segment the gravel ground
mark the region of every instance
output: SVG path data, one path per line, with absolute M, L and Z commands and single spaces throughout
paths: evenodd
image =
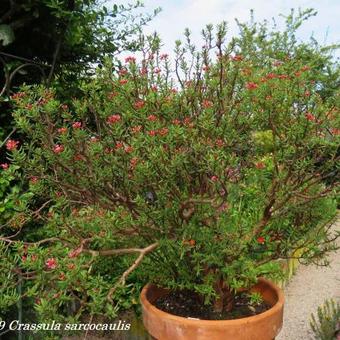
M 311 313 L 315 313 L 319 305 L 323 304 L 325 299 L 333 298 L 340 300 L 340 249 L 329 257 L 330 263 L 329 267 L 306 266 L 300 265 L 284 290 L 285 294 L 285 304 L 283 328 L 276 340 L 305 340 L 314 339 L 309 324 L 310 317 Z M 335 230 L 340 230 L 340 218 L 334 226 Z

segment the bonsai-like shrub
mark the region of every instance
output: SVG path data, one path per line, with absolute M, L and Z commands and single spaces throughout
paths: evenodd
M 185 43 L 177 42 L 174 63 L 167 54 L 161 53 L 159 37 L 147 38 L 140 57 L 130 56 L 121 64 L 108 62 L 89 83 L 82 85 L 83 100 L 74 99 L 69 107 L 57 99 L 52 88 L 26 87 L 15 97 L 17 108 L 13 114 L 18 127 L 30 142 L 22 145 L 13 140 L 6 141 L 10 160 L 22 168 L 30 181 L 30 189 L 36 196 L 20 216 L 23 223 L 12 227 L 15 234 L 25 231 L 24 223 L 30 218 L 38 221 L 24 242 L 15 242 L 15 237 L 2 237 L 4 244 L 15 251 L 21 277 L 28 279 L 26 295 L 37 297 L 37 310 L 46 318 L 55 318 L 58 313 L 63 315 L 72 302 L 77 316 L 84 312 L 114 314 L 134 287 L 130 283 L 151 281 L 164 287 L 175 289 L 189 289 L 198 293 L 220 313 L 233 310 L 235 292 L 240 288 L 247 288 L 254 284 L 259 276 L 278 278 L 282 270 L 276 260 L 291 257 L 294 250 L 302 248 L 301 260 L 307 263 L 320 261 L 335 247 L 332 241 L 335 237 L 329 229 L 334 217 L 334 198 L 338 189 L 339 174 L 337 169 L 339 138 L 336 78 L 338 67 L 332 60 L 330 50 L 314 43 L 297 43 L 294 31 L 313 12 L 307 11 L 296 17 L 288 16 L 286 30 L 282 32 L 269 29 L 266 24 L 240 24 L 240 36 L 227 41 L 226 23 L 219 24 L 215 37 L 212 25 L 203 29 L 204 45 L 200 51 L 191 44 L 188 30 Z
M 335 302 L 335 301 L 331 299 L 326 301 L 323 305 L 318 307 L 316 317 L 313 313 L 310 324 L 313 331 L 316 339 L 325 340 L 331 340 L 336 339 L 336 340 L 340 338 L 340 304 Z

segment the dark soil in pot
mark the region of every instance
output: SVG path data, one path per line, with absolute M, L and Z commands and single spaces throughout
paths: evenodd
M 171 291 L 166 295 L 157 299 L 154 304 L 157 308 L 163 311 L 177 316 L 195 318 L 205 320 L 225 320 L 238 319 L 256 315 L 262 313 L 271 308 L 271 305 L 263 301 L 255 305 L 250 304 L 250 298 L 247 293 L 243 292 L 236 295 L 235 298 L 235 305 L 233 310 L 228 313 L 218 313 L 214 311 L 212 305 L 204 305 L 201 298 L 197 293 L 187 290 L 181 291 Z

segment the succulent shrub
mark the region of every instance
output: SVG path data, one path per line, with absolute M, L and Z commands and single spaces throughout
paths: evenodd
M 240 35 L 227 42 L 226 23 L 218 24 L 215 34 L 210 24 L 202 31 L 206 43 L 200 51 L 192 44 L 187 30 L 185 43 L 176 42 L 174 62 L 169 55 L 161 52 L 158 36 L 146 38 L 144 47 L 139 56 L 128 56 L 121 68 L 110 62 L 98 70 L 94 79 L 82 85 L 83 99 L 73 98 L 72 105 L 66 105 L 58 99 L 53 89 L 39 86 L 25 87 L 16 96 L 16 110 L 12 113 L 17 125 L 28 141 L 20 146 L 13 140 L 6 142 L 11 162 L 21 167 L 30 182 L 34 205 L 42 207 L 32 212 L 27 209 L 27 216 L 43 223 L 23 242 L 12 242 L 13 238 L 3 237 L 2 241 L 19 255 L 22 274 L 29 281 L 27 295 L 38 297 L 36 309 L 50 317 L 64 313 L 73 301 L 77 301 L 74 317 L 84 312 L 114 314 L 129 293 L 132 276 L 138 282 L 150 281 L 165 287 L 175 289 L 187 288 L 197 292 L 218 311 L 230 311 L 233 307 L 233 296 L 237 289 L 251 287 L 260 275 L 275 278 L 282 272 L 277 259 L 291 257 L 294 250 L 302 248 L 301 260 L 307 263 L 323 261 L 326 255 L 335 248 L 330 227 L 334 219 L 335 197 L 338 192 L 339 128 L 338 91 L 334 86 L 334 74 L 338 74 L 338 66 L 331 57 L 331 50 L 313 43 L 298 43 L 293 32 L 312 12 L 306 11 L 297 16 L 288 16 L 286 30 L 281 32 L 262 24 L 240 24 Z

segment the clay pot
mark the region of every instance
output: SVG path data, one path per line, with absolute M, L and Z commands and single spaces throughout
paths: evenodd
M 270 304 L 272 308 L 260 314 L 253 316 L 239 319 L 229 320 L 200 320 L 190 319 L 173 315 L 162 311 L 155 307 L 152 303 L 166 294 L 167 290 L 150 284 L 144 287 L 141 293 L 141 300 L 144 325 L 153 338 L 160 340 L 273 340 L 282 328 L 284 299 L 282 290 L 266 279 L 260 278 L 257 284 L 251 290 L 251 291 L 260 293 L 265 301 Z

